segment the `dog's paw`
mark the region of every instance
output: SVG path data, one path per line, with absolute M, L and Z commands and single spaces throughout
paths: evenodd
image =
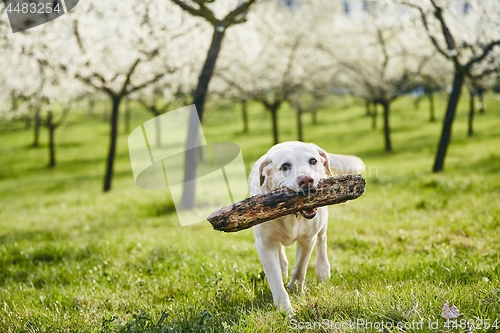
M 295 316 L 295 312 L 291 306 L 292 305 L 290 305 L 286 307 L 278 306 L 277 307 L 277 311 L 284 317 L 291 318 Z
M 293 315 L 294 313 L 294 311 L 292 307 L 289 299 L 285 299 L 274 303 L 278 311 L 283 313 L 287 315 Z
M 297 293 L 302 294 L 304 291 L 304 285 L 302 284 L 297 280 L 291 280 L 287 285 L 287 289 L 292 293 Z
M 316 274 L 319 281 L 322 282 L 329 279 L 330 277 L 330 268 L 329 264 L 320 265 L 317 265 L 316 270 Z

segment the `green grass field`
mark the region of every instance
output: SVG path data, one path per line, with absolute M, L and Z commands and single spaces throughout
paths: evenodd
M 474 138 L 466 137 L 467 101 L 463 99 L 458 112 L 444 173 L 430 173 L 440 131 L 445 101 L 441 98 L 437 103 L 439 122 L 429 124 L 426 102 L 415 112 L 410 96 L 397 101 L 392 108 L 393 153 L 384 153 L 381 129 L 374 131 L 361 103 L 340 97 L 331 108 L 320 111 L 318 125 L 311 124 L 309 115 L 305 115 L 305 140 L 317 143 L 330 152 L 359 155 L 367 165 L 365 194 L 357 200 L 330 208 L 328 239 L 332 276 L 328 282 L 320 284 L 316 281 L 313 259 L 309 267 L 305 294 L 291 296 L 296 316 L 291 319 L 273 308 L 271 294 L 255 249 L 252 230 L 231 234 L 214 232 L 208 222 L 180 228 L 168 191 L 143 190 L 135 185 L 128 157 L 127 136 L 121 132 L 112 193 L 101 193 L 109 126 L 99 118 L 73 113 L 56 135 L 58 166 L 54 169 L 47 169 L 47 147 L 30 148 L 32 134 L 19 123 L 0 123 L 0 332 L 269 332 L 308 331 L 299 327 L 316 322 L 315 332 L 345 331 L 338 326 L 352 321 L 359 330 L 376 331 L 382 321 L 386 332 L 419 331 L 467 331 L 464 327 L 474 323 L 476 332 L 500 330 L 500 96 L 487 95 L 485 114 L 476 117 Z M 250 134 L 242 134 L 239 112 L 232 110 L 207 111 L 204 129 L 208 141 L 227 141 L 239 144 L 248 166 L 271 146 L 270 117 L 257 104 L 251 106 Z M 296 140 L 294 112 L 285 108 L 280 111 L 281 141 Z M 439 315 L 446 300 L 456 305 L 462 314 L 457 321 L 447 322 Z M 147 113 L 135 110 L 132 128 L 151 118 Z M 288 248 L 290 264 L 294 263 L 294 248 Z

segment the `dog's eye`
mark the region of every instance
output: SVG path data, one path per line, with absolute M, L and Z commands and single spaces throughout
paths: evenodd
M 315 165 L 317 162 L 318 161 L 314 158 L 311 158 L 309 161 L 309 162 L 311 165 Z
M 290 170 L 291 166 L 291 164 L 289 163 L 285 163 L 281 165 L 280 170 L 285 172 L 289 170 Z

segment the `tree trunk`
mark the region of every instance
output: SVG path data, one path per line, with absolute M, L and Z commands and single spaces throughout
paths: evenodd
M 222 44 L 225 30 L 222 26 L 214 27 L 213 38 L 204 63 L 193 98 L 194 103 L 196 107 L 199 120 L 201 124 L 203 117 L 204 105 L 208 88 Z M 195 205 L 195 181 L 185 181 L 195 179 L 197 160 L 195 150 L 192 153 L 186 152 L 184 168 L 185 169 L 183 191 L 181 204 L 184 209 L 193 209 Z M 191 147 L 196 146 L 199 141 L 199 129 L 195 122 L 190 121 L 190 125 L 188 128 L 188 137 L 186 143 L 186 147 Z
M 473 136 L 473 122 L 475 110 L 474 102 L 475 104 L 474 94 L 473 92 L 469 92 L 469 106 L 468 125 L 468 135 L 469 137 Z
M 458 68 L 456 67 L 453 82 L 453 88 L 448 100 L 448 103 L 442 129 L 441 136 L 439 142 L 434 165 L 433 170 L 434 173 L 441 172 L 444 167 L 444 162 L 446 155 L 447 150 L 451 137 L 452 131 L 452 127 L 456 111 L 457 106 L 460 96 L 465 77 L 463 72 Z
M 371 113 L 370 107 L 371 103 L 370 104 L 369 100 L 365 100 L 365 116 L 368 117 L 372 114 Z
M 384 115 L 384 131 L 385 147 L 385 151 L 390 152 L 392 151 L 392 147 L 390 135 L 389 113 L 390 111 L 390 101 L 385 100 L 381 103 L 383 107 Z
M 131 101 L 127 99 L 125 103 L 124 123 L 124 131 L 127 136 L 130 132 L 130 128 L 131 110 Z
M 49 110 L 47 116 L 48 141 L 49 153 L 49 163 L 48 167 L 53 169 L 56 165 L 55 152 L 55 147 L 54 136 L 56 127 L 54 123 L 53 122 L 53 115 L 52 111 Z
M 241 106 L 243 125 L 243 133 L 248 133 L 249 131 L 248 117 L 247 106 L 247 101 L 248 100 L 244 99 L 242 100 L 241 101 Z
M 484 99 L 484 89 L 480 88 L 478 91 L 478 95 L 479 107 L 478 109 L 480 114 L 484 114 L 485 110 Z
M 317 125 L 318 123 L 317 114 L 317 110 L 313 111 L 312 112 L 312 123 L 313 125 Z
M 40 129 L 41 125 L 40 112 L 41 106 L 39 102 L 34 102 L 36 103 L 34 109 L 34 140 L 32 146 L 35 147 L 39 147 L 39 143 Z
M 432 91 L 430 92 L 428 92 L 427 95 L 429 99 L 430 120 L 430 122 L 434 122 L 436 121 L 435 114 L 435 110 L 434 95 Z
M 198 115 L 201 123 L 203 117 L 204 105 L 207 93 L 208 88 L 215 66 L 218 56 L 220 52 L 224 35 L 225 30 L 220 31 L 218 26 L 214 30 L 213 38 L 209 49 L 207 55 L 206 59 L 199 78 L 198 84 L 195 91 L 193 98 L 194 103 L 197 109 Z
M 279 143 L 278 130 L 278 119 L 277 114 L 279 106 L 277 107 L 273 107 L 268 110 L 271 112 L 272 118 L 272 124 L 273 136 L 273 140 L 274 144 L 278 144 Z
M 157 148 L 161 147 L 161 122 L 159 118 L 160 114 L 159 115 L 158 111 L 155 111 L 155 120 L 156 138 L 156 146 Z
M 420 94 L 419 96 L 415 98 L 414 103 L 414 109 L 415 111 L 419 111 L 420 105 L 420 104 L 422 97 Z
M 94 98 L 90 98 L 89 101 L 89 105 L 88 114 L 89 116 L 93 116 L 95 111 L 95 105 L 96 103 Z
M 25 124 L 25 129 L 27 130 L 31 128 L 32 118 L 31 119 L 30 115 L 28 115 L 24 118 Z
M 372 130 L 376 130 L 377 126 L 377 118 L 378 114 L 377 105 L 376 103 L 373 103 L 373 108 L 371 113 L 372 125 Z
M 17 111 L 18 107 L 18 99 L 14 93 L 12 91 L 10 96 L 11 100 L 11 105 L 10 107 L 13 112 Z
M 183 190 L 181 201 L 181 204 L 184 209 L 192 210 L 195 206 L 196 200 L 195 193 L 196 195 L 196 185 L 194 180 L 196 179 L 196 169 L 200 156 L 196 149 L 186 149 L 185 154 L 184 177 Z M 199 146 L 199 129 L 197 115 L 198 114 L 192 113 L 189 120 L 188 129 L 189 134 L 187 139 L 188 145 L 185 147 L 194 147 Z
M 104 181 L 103 191 L 107 192 L 111 190 L 114 166 L 114 162 L 116 153 L 117 139 L 118 130 L 119 108 L 120 104 L 123 96 L 114 95 L 111 96 L 112 106 L 112 110 L 110 120 L 111 129 L 110 134 L 110 141 L 107 159 L 106 169 Z
M 303 141 L 303 123 L 302 118 L 303 112 L 301 107 L 300 106 L 297 110 L 297 123 L 298 137 L 298 141 Z

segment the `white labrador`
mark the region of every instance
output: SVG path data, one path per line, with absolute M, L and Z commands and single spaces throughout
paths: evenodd
M 296 251 L 296 261 L 291 278 L 287 286 L 290 291 L 303 290 L 308 262 L 315 243 L 317 248 L 316 267 L 316 273 L 319 280 L 324 280 L 330 277 L 330 266 L 327 255 L 326 234 L 328 218 L 327 206 L 319 208 L 303 211 L 299 214 L 289 215 L 255 226 L 254 231 L 256 238 L 256 247 L 272 292 L 274 303 L 277 307 L 293 313 L 288 293 L 284 287 L 282 274 L 288 279 L 288 263 L 284 247 L 297 242 Z M 255 163 L 250 173 L 249 182 L 250 195 L 254 195 L 282 187 L 286 187 L 292 190 L 299 191 L 316 186 L 320 179 L 337 174 L 350 174 L 362 172 L 366 169 L 359 157 L 342 155 L 330 154 L 314 144 L 292 141 L 275 145 Z

